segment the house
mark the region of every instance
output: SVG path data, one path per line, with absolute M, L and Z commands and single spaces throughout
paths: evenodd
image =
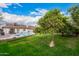
M 2 28 L 3 27 L 6 25 L 6 22 L 0 19 L 0 35 L 4 35 L 4 32 Z
M 15 23 L 11 24 L 6 24 L 6 25 L 1 27 L 0 25 L 1 29 L 0 30 L 0 34 L 5 35 L 10 34 L 14 34 L 19 33 L 24 31 L 33 32 L 33 28 L 35 27 L 31 26 L 21 25 L 19 25 Z M 2 33 L 1 34 L 1 32 L 2 32 Z

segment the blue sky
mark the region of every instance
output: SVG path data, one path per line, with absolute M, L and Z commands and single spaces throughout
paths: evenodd
M 10 13 L 11 14 L 24 15 L 30 15 L 28 14 L 32 11 L 35 11 L 36 8 L 37 10 L 37 8 L 50 10 L 51 9 L 58 8 L 62 11 L 66 11 L 67 9 L 73 5 L 74 4 L 66 3 L 18 3 L 22 6 L 18 6 L 17 4 L 13 4 L 9 6 L 7 7 L 9 8 L 3 8 L 3 11 L 6 12 Z
M 57 8 L 61 10 L 61 12 L 65 13 L 66 16 L 66 13 L 67 9 L 71 7 L 71 6 L 75 4 L 65 3 L 0 3 L 0 13 L 2 13 L 3 19 L 5 21 L 11 23 L 17 23 L 27 25 L 36 25 L 39 19 L 44 16 L 47 11 L 52 9 Z

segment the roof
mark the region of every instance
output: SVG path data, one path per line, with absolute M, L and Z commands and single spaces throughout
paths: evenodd
M 33 29 L 35 27 L 31 26 L 20 26 L 22 25 L 18 26 L 14 26 L 10 25 L 9 26 L 5 26 L 2 28 L 9 28 L 20 29 Z

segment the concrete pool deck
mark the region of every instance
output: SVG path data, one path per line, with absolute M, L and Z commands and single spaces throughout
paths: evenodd
M 14 34 L 9 34 L 1 36 L 0 35 L 0 40 L 4 40 L 14 38 Z
M 32 33 L 28 32 L 30 33 L 26 32 L 21 32 L 23 33 L 11 34 L 0 35 L 0 40 L 5 40 L 10 39 L 23 37 L 28 36 L 34 35 L 36 33 Z

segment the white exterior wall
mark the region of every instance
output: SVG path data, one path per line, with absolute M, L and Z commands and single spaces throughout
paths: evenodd
M 27 29 L 27 33 L 30 34 L 34 33 L 33 30 Z
M 33 33 L 33 30 L 27 29 L 23 30 L 25 29 L 19 29 L 19 33 L 24 31 Z
M 3 30 L 5 34 L 9 34 L 10 29 L 6 28 L 3 28 Z
M 15 29 L 15 33 L 18 33 L 20 31 L 17 29 Z
M 4 24 L 2 25 L 0 25 L 0 29 L 3 29 L 1 28 L 7 25 Z
M 28 30 L 29 29 L 25 29 L 26 33 Z
M 3 28 L 3 30 L 5 34 L 5 35 L 9 34 L 10 29 L 8 28 Z M 20 33 L 24 31 L 24 30 L 24 29 L 15 29 L 15 33 Z M 29 33 L 33 33 L 33 30 L 27 29 L 26 28 L 25 31 Z
M 19 29 L 19 33 L 25 31 L 23 29 Z
M 29 32 L 33 32 L 33 30 L 27 29 L 25 29 L 26 32 L 31 31 Z

